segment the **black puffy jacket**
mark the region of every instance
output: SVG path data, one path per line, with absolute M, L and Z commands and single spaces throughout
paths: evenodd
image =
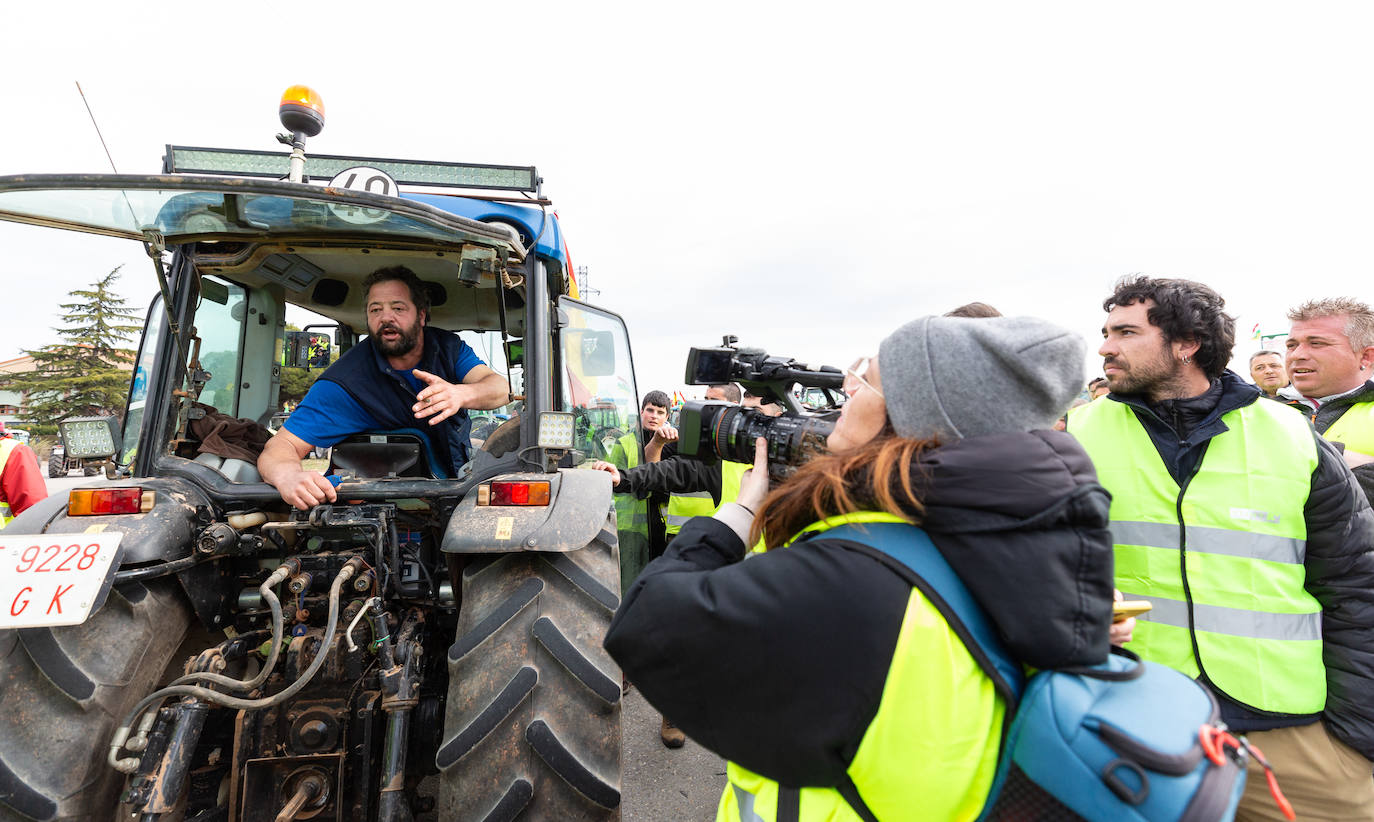
M 837 785 L 877 711 L 912 587 L 868 547 L 822 535 L 740 561 L 746 548 L 734 532 L 716 519 L 700 517 L 687 523 L 662 557 L 650 563 L 626 595 L 605 638 L 605 646 L 648 700 L 702 745 L 751 770 L 787 785 Z M 1036 667 L 1098 662 L 1107 656 L 1112 592 L 1112 551 L 1106 524 L 1110 498 L 1098 484 L 1090 460 L 1076 441 L 1061 432 L 1040 431 L 966 439 L 925 453 L 917 466 L 927 512 L 922 526 L 989 613 L 1013 652 Z

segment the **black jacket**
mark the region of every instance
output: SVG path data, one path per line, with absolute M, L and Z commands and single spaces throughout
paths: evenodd
M 729 528 L 712 518 L 691 519 L 661 558 L 650 564 L 627 593 L 605 639 L 605 646 L 648 700 L 701 744 L 757 773 L 791 786 L 832 786 L 842 778 L 877 710 L 912 587 L 866 546 L 820 536 L 741 561 L 746 547 Z M 927 513 L 923 527 L 993 618 L 1013 652 L 1032 665 L 1100 662 L 1107 655 L 1111 595 L 1111 540 L 1106 528 L 1109 502 L 1084 451 L 1072 438 L 1059 432 L 1041 431 L 968 439 L 928 452 L 920 462 Z
M 1311 419 L 1316 430 L 1322 435 L 1356 403 L 1374 402 L 1374 379 L 1365 382 L 1361 389 L 1352 395 L 1334 400 L 1322 405 L 1315 413 L 1308 407 L 1298 402 L 1288 402 L 1289 405 L 1301 411 Z M 1368 500 L 1374 500 L 1374 464 L 1367 464 L 1354 468 L 1353 472 Z M 1338 450 L 1343 450 L 1344 446 L 1337 443 Z
M 1313 432 L 1319 456 L 1305 507 L 1306 528 L 1305 587 L 1323 606 L 1322 632 L 1328 693 L 1323 717 L 1337 737 L 1369 758 L 1374 760 L 1374 513 L 1336 447 Z M 1130 405 L 1174 478 L 1181 483 L 1199 468 L 1210 439 L 1229 430 L 1221 415 L 1259 400 L 1261 391 L 1228 370 L 1203 396 L 1152 407 L 1140 396 L 1110 394 L 1109 399 Z M 1311 722 L 1311 718 L 1258 713 L 1230 701 L 1213 683 L 1208 683 L 1221 698 L 1223 718 L 1234 730 L 1256 730 Z M 1178 410 L 1179 415 L 1166 421 L 1159 412 Z
M 719 506 L 722 486 L 722 469 L 719 461 L 707 462 L 685 456 L 674 454 L 654 463 L 645 463 L 620 472 L 621 481 L 613 487 L 616 493 L 631 493 L 642 500 L 656 493 L 668 494 L 675 493 L 707 492 L 711 494 L 716 505 Z

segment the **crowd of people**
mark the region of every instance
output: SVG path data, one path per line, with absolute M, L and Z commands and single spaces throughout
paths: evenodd
M 826 538 L 837 524 L 886 523 L 924 533 L 967 585 L 1018 659 L 1038 668 L 1100 663 L 1114 644 L 1194 677 L 1216 696 L 1224 723 L 1265 755 L 1300 820 L 1374 819 L 1374 516 L 1368 501 L 1374 477 L 1374 312 L 1356 299 L 1320 299 L 1293 308 L 1286 352 L 1256 351 L 1249 361 L 1252 383 L 1226 368 L 1235 347 L 1235 324 L 1215 290 L 1191 280 L 1123 278 L 1103 304 L 1102 375 L 1085 384 L 1083 342 L 1073 333 L 1036 319 L 1004 317 L 983 303 L 907 323 L 846 371 L 846 401 L 824 454 L 770 489 L 762 440 L 752 471 L 730 463 L 593 467 L 611 472 L 617 493 L 642 498 L 695 494 L 663 544 L 650 544 L 648 567 L 627 572 L 625 595 L 604 643 L 627 677 L 665 717 L 665 745 L 673 726 L 728 760 L 720 820 L 897 818 L 976 819 L 988 797 L 1008 709 L 942 609 L 893 571 L 874 548 L 853 537 Z M 1255 757 L 1236 819 L 1284 819 Z M 1148 601 L 1146 615 L 1112 622 L 1113 599 Z
M 590 468 L 610 474 L 620 518 L 623 598 L 603 643 L 626 676 L 662 714 L 663 744 L 680 748 L 689 736 L 729 760 L 720 819 L 899 819 L 975 819 L 988 798 L 1010 707 L 964 642 L 950 611 L 898 573 L 861 534 L 880 526 L 932 544 L 972 593 L 1012 654 L 1035 669 L 1099 664 L 1116 645 L 1193 677 L 1215 693 L 1224 723 L 1264 752 L 1301 819 L 1374 819 L 1374 398 L 1374 311 L 1354 298 L 1318 299 L 1293 308 L 1285 352 L 1255 351 L 1248 362 L 1252 383 L 1226 368 L 1235 349 L 1235 323 L 1219 294 L 1199 282 L 1138 276 L 1121 279 L 1103 304 L 1102 376 L 1085 383 L 1086 350 L 1080 336 L 1034 317 L 1005 317 L 984 302 L 912 320 L 845 371 L 843 404 L 826 451 L 771 488 L 762 438 L 752 466 L 678 455 L 667 393 L 646 393 L 633 431 Z M 369 336 L 322 375 L 257 461 L 262 477 L 301 510 L 338 497 L 330 481 L 300 463 L 311 448 L 331 445 L 352 431 L 428 422 L 442 467 L 458 471 L 468 457 L 468 410 L 499 407 L 511 388 L 453 333 L 429 326 L 426 290 L 412 272 L 396 268 L 376 271 L 366 281 Z M 38 471 L 31 451 L 0 438 L 0 524 L 31 502 L 32 491 L 11 481 Z M 1282 819 L 1256 758 L 1236 819 Z M 709 387 L 706 398 L 757 406 L 763 400 L 729 384 Z M 1113 622 L 1113 600 L 1148 601 L 1149 612 Z

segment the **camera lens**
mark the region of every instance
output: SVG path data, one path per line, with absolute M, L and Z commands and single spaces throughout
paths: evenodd
M 759 436 L 766 440 L 770 476 L 779 479 L 789 476 L 798 467 L 816 455 L 826 451 L 826 439 L 833 428 L 833 421 L 821 417 L 787 415 L 772 417 L 758 410 L 723 404 L 703 404 L 701 411 L 701 441 L 721 459 L 751 464 L 754 460 L 755 442 Z

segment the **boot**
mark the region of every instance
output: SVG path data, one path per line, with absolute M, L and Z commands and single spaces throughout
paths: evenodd
M 673 749 L 683 748 L 686 740 L 684 732 L 679 729 L 665 716 L 662 719 L 662 723 L 660 736 L 663 743 L 666 747 Z

